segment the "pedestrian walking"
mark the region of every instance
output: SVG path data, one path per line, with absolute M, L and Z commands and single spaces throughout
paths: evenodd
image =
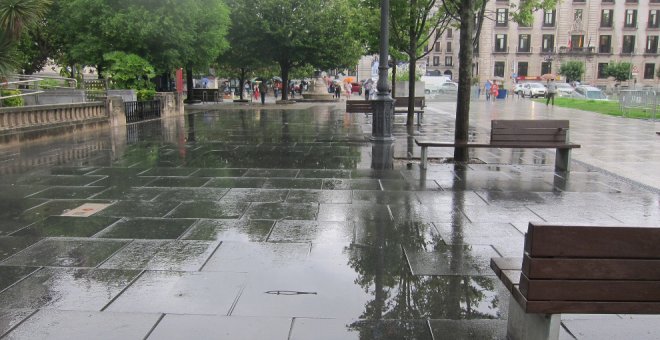
M 486 80 L 484 87 L 485 97 L 486 95 L 486 100 L 488 101 L 490 100 L 492 84 L 490 80 Z
M 266 94 L 268 91 L 267 85 L 265 81 L 262 81 L 259 85 L 258 89 L 260 93 L 261 97 L 261 101 L 262 105 L 265 104 L 265 100 Z
M 492 85 L 491 86 L 490 93 L 493 100 L 494 100 L 498 97 L 499 93 L 499 87 L 496 81 L 493 81 Z
M 335 96 L 336 99 L 340 99 L 342 90 L 341 83 L 338 82 L 334 84 Z
M 346 92 L 347 98 L 347 100 L 350 99 L 350 98 L 352 94 L 352 84 L 350 82 L 346 82 L 344 85 L 344 88 Z
M 373 83 L 371 79 L 369 79 L 364 83 L 365 99 L 365 100 L 369 100 L 370 94 L 372 90 L 372 87 Z
M 547 87 L 546 102 L 546 106 L 548 106 L 550 101 L 552 101 L 552 105 L 554 106 L 554 98 L 556 94 L 557 90 L 557 87 L 554 81 L 554 79 L 548 79 L 546 87 Z

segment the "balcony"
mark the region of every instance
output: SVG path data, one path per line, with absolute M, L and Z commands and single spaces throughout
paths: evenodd
M 559 54 L 583 55 L 591 55 L 595 54 L 596 48 L 591 46 L 589 47 L 572 47 L 563 46 L 559 47 Z

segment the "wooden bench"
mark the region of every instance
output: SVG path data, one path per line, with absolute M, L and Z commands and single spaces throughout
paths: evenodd
M 579 148 L 580 145 L 569 143 L 569 120 L 491 120 L 491 128 L 490 143 L 470 143 L 460 144 L 425 140 L 420 138 L 415 138 L 415 143 L 422 147 L 421 152 L 421 165 L 422 169 L 427 169 L 427 149 L 430 147 L 457 147 L 480 148 L 556 148 L 555 171 L 570 171 L 570 150 L 574 148 Z
M 372 100 L 346 100 L 346 112 L 353 113 L 363 113 L 372 114 L 373 112 Z M 423 113 L 424 97 L 415 97 L 416 104 L 422 105 L 421 109 L 416 107 L 415 112 L 417 115 L 417 125 L 421 125 L 421 116 Z M 396 107 L 401 107 L 400 100 L 403 98 L 396 98 L 394 103 L 395 107 L 394 114 L 401 113 L 407 113 L 407 97 L 404 97 L 406 105 L 405 104 L 406 110 L 396 110 Z
M 562 313 L 585 314 L 660 314 L 660 232 L 660 228 L 646 227 L 632 227 L 588 226 L 530 223 L 525 238 L 523 258 L 491 258 L 491 267 L 511 293 L 507 331 L 508 339 L 558 339 Z

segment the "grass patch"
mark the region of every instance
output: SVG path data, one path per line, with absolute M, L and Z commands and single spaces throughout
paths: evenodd
M 568 98 L 561 98 L 555 97 L 555 106 L 577 109 L 587 111 L 595 112 L 607 115 L 614 116 L 623 117 L 623 114 L 620 109 L 618 101 L 605 101 L 587 100 Z M 647 119 L 652 118 L 652 110 L 646 109 L 646 110 L 639 108 L 633 108 L 628 110 L 625 116 L 626 118 Z M 535 101 L 545 103 L 546 99 L 538 99 Z M 660 116 L 660 111 L 657 115 Z

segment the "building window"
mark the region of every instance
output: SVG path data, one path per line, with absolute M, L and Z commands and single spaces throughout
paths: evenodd
M 495 37 L 495 52 L 507 52 L 507 35 L 505 34 L 496 34 Z
M 477 75 L 479 75 L 479 63 L 473 63 L 472 66 L 472 72 L 473 72 L 472 74 L 476 76 Z
M 571 39 L 569 41 L 569 48 L 573 50 L 580 50 L 583 48 L 584 40 L 584 35 L 571 35 Z
M 447 42 L 446 51 L 447 53 L 451 53 L 452 51 L 452 42 Z
M 648 28 L 658 28 L 660 27 L 658 19 L 658 10 L 651 10 L 649 11 Z
M 655 77 L 655 64 L 653 63 L 646 63 L 644 67 L 644 79 L 654 79 Z
M 543 27 L 555 27 L 556 10 L 546 10 L 544 12 Z
M 433 59 L 433 66 L 438 66 L 439 64 L 439 56 L 434 56 Z
M 657 54 L 658 48 L 658 36 L 647 36 L 646 47 L 645 53 L 652 54 Z
M 521 34 L 519 35 L 518 48 L 518 52 L 530 52 L 531 50 L 530 45 L 531 35 L 529 34 Z
M 445 59 L 445 66 L 453 66 L 452 57 L 453 56 L 446 56 Z
M 520 77 L 524 77 L 528 76 L 528 62 L 518 62 L 518 71 L 517 75 Z
M 552 62 L 542 62 L 541 65 L 541 74 L 545 74 L 552 73 Z
M 544 34 L 542 37 L 542 52 L 553 52 L 554 50 L 554 35 L 550 34 Z
M 601 35 L 599 38 L 599 48 L 598 52 L 601 53 L 611 53 L 611 35 Z
M 501 27 L 506 27 L 508 23 L 508 9 L 506 8 L 498 8 L 496 11 L 496 26 Z
M 625 35 L 624 34 L 623 39 L 622 53 L 627 54 L 632 54 L 634 53 L 635 41 L 635 36 L 633 35 Z
M 598 67 L 597 76 L 598 79 L 606 79 L 607 77 L 605 71 L 608 65 L 608 63 L 598 63 Z
M 625 12 L 625 16 L 624 27 L 629 28 L 634 28 L 636 27 L 637 15 L 637 10 L 631 9 L 627 9 Z
M 433 44 L 435 45 L 435 52 L 441 52 L 440 44 L 438 43 Z
M 603 9 L 601 12 L 601 16 L 600 27 L 607 28 L 611 28 L 613 25 L 613 10 L 611 9 Z
M 447 31 L 447 38 L 453 38 L 453 30 L 450 28 L 448 28 Z
M 492 74 L 496 77 L 504 77 L 505 63 L 506 62 L 500 61 L 494 63 L 494 74 Z

